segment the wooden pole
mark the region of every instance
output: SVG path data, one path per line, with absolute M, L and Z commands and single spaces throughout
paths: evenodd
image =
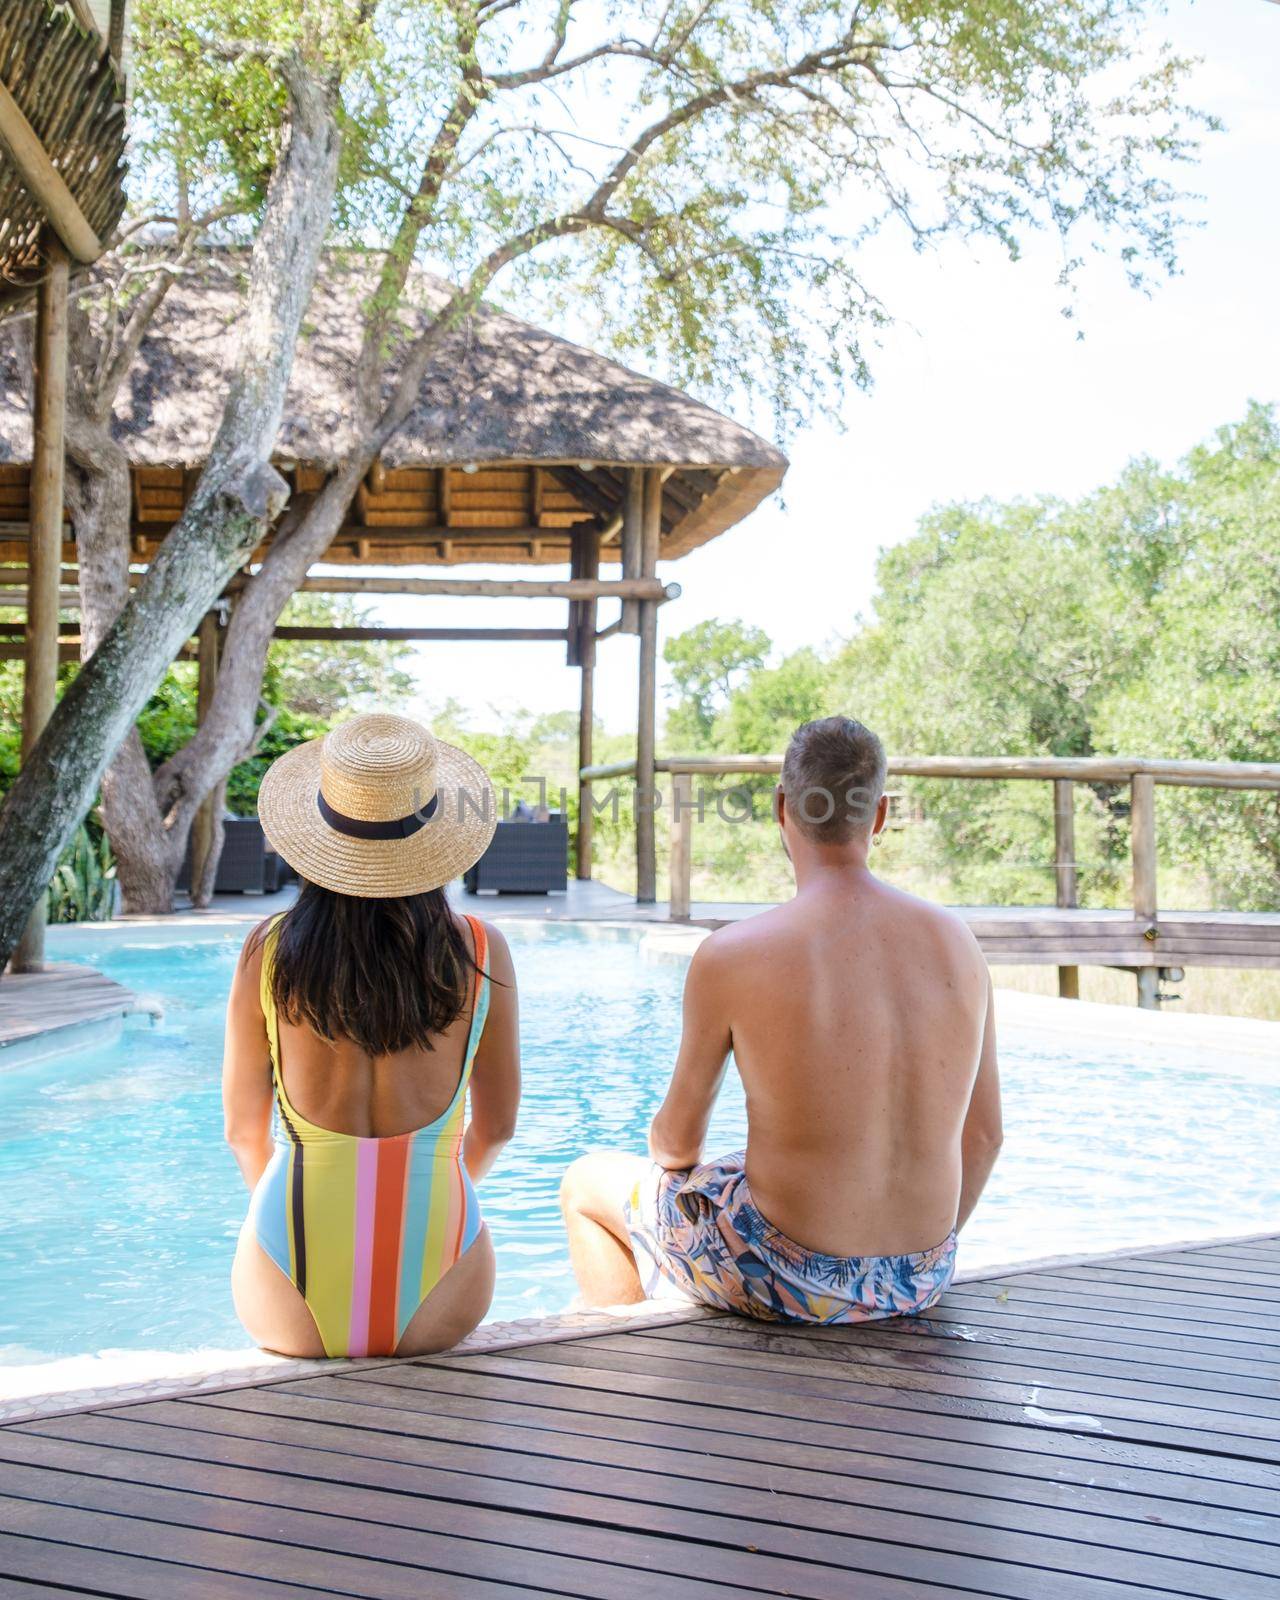
M 579 772 L 592 764 L 594 720 L 594 677 L 596 658 L 597 601 L 593 598 L 579 602 L 577 656 L 581 674 L 578 760 Z M 592 876 L 593 828 L 592 791 L 590 780 L 579 777 L 578 822 L 576 852 L 576 877 L 587 882 Z M 600 534 L 596 529 L 583 531 L 579 563 L 583 577 L 594 580 L 598 577 L 600 554 Z
M 623 580 L 639 578 L 646 575 L 643 571 L 644 522 L 646 471 L 639 468 L 626 469 L 621 536 L 621 570 Z M 640 633 L 640 608 L 633 600 L 624 599 L 621 609 L 619 632 Z
M 23 185 L 36 201 L 50 225 L 48 232 L 56 235 L 61 246 L 83 264 L 95 261 L 102 254 L 102 245 L 63 177 L 7 86 L 0 81 L 0 147 L 9 158 Z M 45 249 L 44 254 L 53 274 L 59 269 L 51 254 Z
M 1148 924 L 1148 937 L 1156 930 L 1157 906 L 1157 869 L 1155 803 L 1155 778 L 1149 774 L 1135 774 L 1131 781 L 1131 847 L 1134 915 L 1137 920 Z M 1155 966 L 1137 968 L 1137 1004 L 1144 1009 L 1157 1008 L 1158 971 Z
M 669 919 L 687 922 L 691 913 L 691 870 L 693 803 L 692 792 L 693 774 L 675 771 L 672 775 L 672 818 L 669 871 Z
M 1077 907 L 1078 897 L 1074 831 L 1074 785 L 1070 779 L 1055 779 L 1053 784 L 1054 804 L 1056 901 L 1058 908 L 1068 909 Z M 1058 966 L 1059 997 L 1071 999 L 1079 999 L 1079 970 L 1077 966 Z
M 202 619 L 197 632 L 197 693 L 196 718 L 198 727 L 206 720 L 213 699 L 219 663 L 220 647 L 217 613 L 209 612 Z M 200 805 L 193 819 L 191 831 L 191 892 L 194 899 L 200 884 L 206 862 L 215 840 L 219 792 L 216 787 Z
M 55 706 L 59 655 L 58 607 L 63 526 L 69 258 L 61 243 L 49 232 L 45 245 L 47 271 L 38 288 L 36 336 L 32 466 L 30 484 L 29 569 L 21 750 L 24 762 L 28 760 Z M 40 971 L 44 965 L 45 899 L 40 895 L 10 962 L 14 972 Z
M 653 601 L 640 601 L 640 633 L 635 806 L 637 904 L 652 904 L 656 899 L 656 810 L 658 802 L 656 787 L 656 673 L 658 604 Z M 641 577 L 655 577 L 660 534 L 662 477 L 660 469 L 649 468 L 644 474 L 641 558 Z

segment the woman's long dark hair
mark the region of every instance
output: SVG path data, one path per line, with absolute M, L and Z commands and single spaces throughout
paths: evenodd
M 307 1026 L 327 1040 L 349 1039 L 375 1058 L 416 1046 L 431 1049 L 435 1038 L 467 1011 L 476 964 L 457 918 L 448 907 L 443 888 L 403 898 L 363 898 L 344 895 L 304 881 L 297 900 L 280 922 L 272 973 L 272 993 L 278 1013 L 290 1023 Z

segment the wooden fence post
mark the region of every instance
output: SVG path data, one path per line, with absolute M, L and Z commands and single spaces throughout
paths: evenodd
M 693 809 L 693 774 L 686 772 L 672 772 L 672 819 L 669 866 L 669 920 L 688 921 L 691 911 L 691 864 Z
M 1070 779 L 1055 779 L 1053 784 L 1054 804 L 1056 904 L 1061 909 L 1076 908 L 1078 896 L 1074 831 L 1074 785 Z M 1079 999 L 1079 966 L 1058 966 L 1059 997 L 1071 999 Z
M 1131 779 L 1131 842 L 1133 911 L 1136 919 L 1149 925 L 1149 931 L 1155 929 L 1157 914 L 1157 867 L 1154 775 L 1136 772 Z M 1154 965 L 1137 968 L 1137 1004 L 1144 1009 L 1157 1008 L 1158 970 Z

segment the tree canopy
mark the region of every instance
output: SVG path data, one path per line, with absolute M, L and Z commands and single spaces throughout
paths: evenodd
M 1280 760 L 1280 429 L 1273 409 L 1257 404 L 1174 467 L 1139 458 L 1113 484 L 1073 502 L 1049 500 L 947 505 L 926 516 L 915 536 L 881 554 L 871 616 L 851 619 L 847 642 L 823 655 L 808 648 L 748 669 L 719 705 L 698 749 L 777 753 L 793 727 L 812 716 L 842 711 L 870 724 L 894 754 L 1130 755 L 1211 760 Z M 1052 895 L 1052 809 L 1045 787 L 1029 783 L 936 783 L 908 785 L 924 800 L 926 823 L 896 843 L 893 860 L 957 900 L 1043 902 Z M 1158 797 L 1163 892 L 1174 903 L 1262 909 L 1280 908 L 1280 796 L 1263 793 L 1161 789 Z M 1077 842 L 1087 903 L 1120 903 L 1126 888 L 1128 796 L 1123 786 L 1077 786 Z M 684 750 L 701 708 L 695 691 L 687 690 L 668 727 L 668 747 Z M 678 661 L 703 627 L 668 647 Z M 717 624 L 717 637 L 734 638 L 733 627 Z

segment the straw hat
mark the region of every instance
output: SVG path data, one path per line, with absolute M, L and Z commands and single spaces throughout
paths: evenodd
M 400 716 L 377 713 L 359 716 L 319 738 L 297 746 L 273 762 L 262 781 L 258 799 L 259 816 L 268 842 L 304 879 L 341 894 L 369 898 L 407 897 L 446 885 L 477 861 L 492 839 L 497 817 L 492 785 L 485 770 L 465 752 L 436 738 L 427 728 Z

